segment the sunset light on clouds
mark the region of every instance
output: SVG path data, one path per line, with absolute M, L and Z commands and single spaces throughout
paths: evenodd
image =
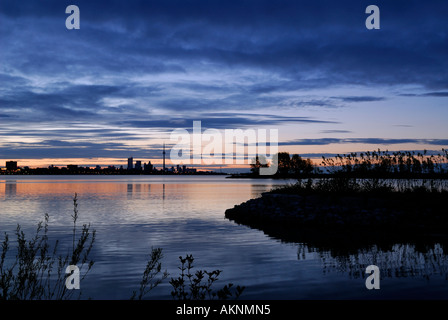
M 274 128 L 279 130 L 279 150 L 319 159 L 321 155 L 381 149 L 396 150 L 428 150 L 433 153 L 448 146 L 446 123 L 448 116 L 448 28 L 446 22 L 448 11 L 445 1 L 376 1 L 381 11 L 381 29 L 368 31 L 365 26 L 367 1 L 184 1 L 75 1 L 81 12 L 80 30 L 67 30 L 65 25 L 67 1 L 2 1 L 0 8 L 0 80 L 0 160 L 18 160 L 19 164 L 31 166 L 66 165 L 74 162 L 84 165 L 102 165 L 123 164 L 128 156 L 160 163 L 162 143 L 169 143 L 170 132 L 178 128 L 191 129 L 194 121 L 202 121 L 203 129 L 245 129 Z

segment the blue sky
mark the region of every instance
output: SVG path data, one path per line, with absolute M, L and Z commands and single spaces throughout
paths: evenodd
M 446 123 L 448 119 L 448 3 L 444 1 L 307 1 L 225 0 L 102 1 L 19 1 L 1 0 L 0 9 L 0 159 L 16 159 L 23 165 L 67 164 L 75 161 L 86 164 L 123 164 L 128 156 L 143 160 L 160 159 L 160 147 L 173 129 L 191 128 L 194 120 L 201 120 L 203 128 L 229 129 L 274 128 L 279 130 L 279 149 L 309 156 L 380 149 L 397 150 L 439 150 L 448 146 Z M 80 30 L 67 30 L 65 8 L 72 4 L 79 6 L 81 19 Z M 380 30 L 367 30 L 365 8 L 372 3 L 380 7 Z

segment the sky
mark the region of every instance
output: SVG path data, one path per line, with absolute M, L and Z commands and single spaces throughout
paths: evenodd
M 427 150 L 437 152 L 448 146 L 448 22 L 448 1 L 355 1 L 191 0 L 125 1 L 1 0 L 0 5 L 0 167 L 8 160 L 16 160 L 23 166 L 67 165 L 73 163 L 88 165 L 126 165 L 128 156 L 146 162 L 160 163 L 163 142 L 171 148 L 170 133 L 177 129 L 191 130 L 194 121 L 201 121 L 203 129 L 278 129 L 279 150 L 314 158 L 326 155 L 373 150 Z M 366 29 L 366 6 L 376 4 L 380 11 L 380 29 Z M 66 9 L 68 5 L 78 5 L 80 12 L 80 29 L 66 29 Z

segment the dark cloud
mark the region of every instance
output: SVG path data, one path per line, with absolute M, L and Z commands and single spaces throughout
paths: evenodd
M 382 101 L 386 99 L 383 97 L 365 96 L 345 96 L 343 97 L 333 97 L 336 99 L 343 100 L 341 101 L 348 102 L 369 102 Z
M 22 89 L 8 90 L 0 99 L 0 109 L 8 110 L 18 118 L 18 121 L 28 121 L 75 120 L 82 120 L 96 122 L 109 121 L 108 117 L 112 118 L 116 115 L 131 112 L 136 112 L 141 111 L 134 105 L 130 105 L 126 103 L 119 104 L 111 108 L 107 104 L 104 99 L 133 99 L 136 95 L 135 91 L 140 89 L 140 94 L 146 96 L 155 95 L 158 89 L 149 87 L 144 88 L 140 87 L 132 88 L 120 85 L 115 86 L 105 85 L 72 85 L 65 83 L 58 83 L 51 87 L 47 88 L 43 91 L 38 91 L 27 88 Z
M 35 137 L 44 139 L 50 137 L 64 137 L 67 139 L 84 139 L 88 138 L 99 139 L 107 139 L 111 138 L 115 140 L 120 139 L 127 140 L 142 139 L 137 137 L 133 133 L 129 133 L 124 130 L 102 129 L 84 128 L 78 127 L 76 130 L 75 128 L 69 129 L 63 129 L 49 128 L 52 130 L 40 130 L 34 129 L 34 130 L 23 128 L 20 130 L 12 130 L 5 128 L 0 128 L 0 135 L 5 135 L 12 137 Z
M 157 147 L 146 148 L 134 147 L 128 147 L 125 143 L 107 142 L 89 143 L 91 142 L 76 142 L 53 140 L 46 140 L 39 143 L 16 143 L 12 145 L 5 144 L 0 147 L 0 154 L 3 159 L 35 159 L 38 153 L 39 158 L 121 158 L 125 159 L 132 155 L 137 155 L 143 159 L 156 159 L 161 158 L 161 150 Z
M 272 126 L 276 126 L 287 123 L 308 124 L 318 123 L 327 124 L 333 124 L 338 122 L 332 121 L 321 120 L 304 117 L 292 117 L 267 115 L 241 114 L 234 113 L 232 114 L 223 114 L 214 117 L 209 115 L 209 117 L 203 115 L 199 115 L 195 118 L 171 118 L 167 120 L 162 119 L 146 120 L 133 120 L 116 122 L 118 126 L 126 126 L 136 128 L 163 128 L 172 129 L 181 128 L 188 129 L 193 127 L 193 121 L 200 120 L 202 128 L 230 129 L 234 128 L 249 127 Z
M 447 66 L 446 58 L 447 48 L 445 19 L 448 10 L 443 2 L 426 3 L 414 1 L 379 1 L 383 19 L 383 28 L 377 32 L 368 32 L 364 26 L 366 1 L 305 1 L 194 1 L 183 1 L 93 1 L 77 1 L 81 10 L 83 24 L 79 34 L 69 33 L 63 28 L 55 28 L 57 21 L 63 20 L 65 5 L 69 2 L 59 1 L 32 2 L 26 1 L 3 4 L 2 13 L 7 17 L 35 19 L 38 32 L 53 28 L 53 33 L 40 34 L 40 47 L 53 45 L 52 36 L 61 42 L 59 47 L 52 46 L 50 65 L 47 51 L 23 51 L 19 56 L 28 56 L 33 53 L 34 68 L 49 68 L 56 65 L 66 72 L 68 59 L 72 60 L 68 66 L 75 66 L 81 63 L 97 70 L 112 72 L 163 72 L 187 70 L 192 67 L 203 68 L 209 65 L 217 67 L 237 69 L 244 67 L 264 70 L 286 76 L 299 88 L 331 85 L 341 83 L 385 84 L 414 83 L 432 87 L 446 86 L 446 76 L 440 77 L 440 70 Z M 311 71 L 319 71 L 320 77 L 313 80 L 308 76 Z M 40 19 L 48 19 L 48 24 L 39 26 Z M 272 90 L 275 86 L 265 86 L 265 90 Z M 419 24 L 412 23 L 416 17 Z M 28 49 L 33 49 L 33 41 Z
M 437 97 L 448 97 L 448 91 L 443 91 L 445 92 L 433 92 L 425 93 L 424 96 Z
M 320 132 L 326 134 L 341 133 L 350 133 L 353 131 L 345 130 L 323 130 Z
M 283 142 L 278 143 L 283 146 L 290 145 L 318 145 L 341 144 L 362 144 L 385 145 L 404 144 L 408 143 L 421 144 L 448 146 L 448 139 L 398 139 L 376 138 L 317 138 L 315 139 L 297 139 L 289 141 Z
M 414 97 L 448 97 L 448 91 L 441 91 L 439 92 L 429 92 L 421 94 L 408 93 L 400 94 L 401 96 Z

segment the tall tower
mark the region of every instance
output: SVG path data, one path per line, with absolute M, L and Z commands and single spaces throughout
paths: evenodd
M 131 158 L 128 158 L 128 164 L 127 168 L 128 170 L 132 170 L 133 168 L 133 157 L 129 157 Z
M 165 143 L 163 143 L 163 173 L 165 173 L 165 153 L 166 155 L 165 148 Z

